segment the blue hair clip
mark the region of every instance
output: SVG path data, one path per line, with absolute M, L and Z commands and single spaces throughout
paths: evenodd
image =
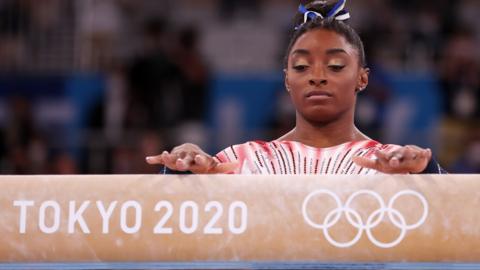
M 339 0 L 335 5 L 328 13 L 325 17 L 326 18 L 334 17 L 337 20 L 342 21 L 346 20 L 350 18 L 350 15 L 348 11 L 344 9 L 346 4 L 346 0 Z M 304 24 L 310 20 L 314 20 L 318 17 L 323 19 L 324 17 L 322 14 L 314 11 L 308 10 L 304 5 L 300 4 L 298 10 L 300 13 L 304 15 L 304 19 L 303 23 L 294 28 L 296 30 L 299 28 Z
M 345 8 L 346 0 L 339 0 L 335 5 L 329 12 L 326 17 L 328 18 L 336 15 Z
M 304 14 L 304 23 L 308 21 L 308 19 L 313 20 L 318 17 L 323 18 L 323 15 L 319 13 L 314 11 L 310 11 L 306 9 L 306 7 L 301 4 L 300 3 L 298 10 L 301 14 Z
M 301 14 L 305 14 L 308 10 L 307 11 L 306 7 L 301 4 L 300 4 L 298 8 L 298 10 Z

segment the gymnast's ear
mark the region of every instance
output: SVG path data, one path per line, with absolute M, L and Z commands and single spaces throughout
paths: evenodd
M 285 77 L 284 81 L 285 87 L 288 93 L 289 91 L 290 93 L 290 87 L 288 79 L 288 74 L 286 69 L 282 70 L 284 71 L 284 79 Z
M 369 80 L 370 69 L 367 67 L 364 67 L 360 68 L 356 90 L 356 92 L 358 92 L 362 91 L 368 86 Z

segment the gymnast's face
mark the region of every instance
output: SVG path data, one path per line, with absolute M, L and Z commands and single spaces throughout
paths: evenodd
M 357 92 L 364 89 L 368 83 L 368 70 L 360 66 L 358 50 L 353 46 L 342 36 L 332 31 L 323 29 L 315 29 L 307 32 L 300 36 L 290 51 L 288 58 L 288 65 L 285 71 L 285 84 L 299 115 L 310 122 L 319 123 L 328 123 L 339 119 L 342 115 L 350 113 L 353 118 Z

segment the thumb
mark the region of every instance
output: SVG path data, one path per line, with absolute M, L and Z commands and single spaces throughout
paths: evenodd
M 356 156 L 352 158 L 352 161 L 357 165 L 361 167 L 373 169 L 376 169 L 377 167 L 377 160 L 375 159 L 371 159 L 364 157 Z
M 237 162 L 231 162 L 227 163 L 219 163 L 209 172 L 212 173 L 223 174 L 230 173 L 234 172 L 239 166 L 239 163 Z
M 238 167 L 239 163 L 235 162 L 221 163 L 216 160 L 210 156 L 209 156 L 199 154 L 194 157 L 195 164 L 191 168 L 191 172 L 198 174 L 220 174 L 231 173 L 235 171 Z

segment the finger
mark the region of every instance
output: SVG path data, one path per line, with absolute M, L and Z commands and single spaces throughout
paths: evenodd
M 178 160 L 178 156 L 174 154 L 169 153 L 166 151 L 164 151 L 161 156 L 164 162 L 164 165 L 168 167 L 169 169 L 173 170 L 177 170 L 176 161 Z
M 159 155 L 155 156 L 147 156 L 146 158 L 146 162 L 149 164 L 154 165 L 159 164 L 163 165 L 164 163 L 163 158 L 162 160 L 162 155 Z
M 405 161 L 405 168 L 408 169 L 408 172 L 413 173 L 419 173 L 425 170 L 428 165 L 429 161 L 431 160 L 431 156 L 432 154 L 430 149 L 423 149 L 415 153 L 415 158 L 411 158 Z
M 386 150 L 382 150 L 376 153 L 377 156 L 379 156 L 380 160 L 385 166 L 392 167 L 397 167 L 403 159 L 405 150 L 403 146 L 398 148 Z
M 431 151 L 429 150 L 411 146 L 405 146 L 403 152 L 403 156 L 398 165 L 394 169 L 396 173 L 418 173 L 423 171 L 426 167 L 431 157 Z
M 420 151 L 427 150 L 425 149 L 424 149 L 418 146 L 414 145 L 406 145 L 408 146 L 404 146 L 413 150 Z
M 405 148 L 405 159 L 410 159 L 417 160 L 415 159 L 425 158 L 430 159 L 431 157 L 431 150 L 429 149 L 424 149 L 414 145 L 407 145 Z
M 192 154 L 187 154 L 182 157 L 184 158 L 179 158 L 177 159 L 175 164 L 178 170 L 181 171 L 188 171 L 194 164 L 194 158 Z
M 383 161 L 387 161 L 384 165 L 389 167 L 390 169 L 395 170 L 399 167 L 402 166 L 402 163 L 407 156 L 412 155 L 409 152 L 413 151 L 407 147 L 401 147 L 391 152 L 390 152 L 385 155 L 386 160 L 380 160 Z
M 387 172 L 388 174 L 388 170 L 392 167 L 389 163 L 391 158 L 390 156 L 396 154 L 397 151 L 396 151 L 391 154 L 385 150 L 377 150 L 374 154 L 377 159 L 377 165 L 376 169 L 383 172 Z
M 219 163 L 210 156 L 209 155 L 197 154 L 194 158 L 194 163 L 191 168 L 191 171 L 198 174 L 205 173 L 209 173 L 209 171 L 213 169 L 213 168 L 218 165 L 216 164 Z
M 407 156 L 403 159 L 399 163 L 395 168 L 392 167 L 396 173 L 408 173 L 417 172 L 418 168 L 422 167 L 424 162 L 424 159 L 420 158 L 416 155 L 410 155 L 408 156 Z
M 384 155 L 387 160 L 390 160 L 394 155 L 398 153 L 398 150 L 387 152 L 389 151 L 384 150 L 380 150 L 380 152 L 386 154 Z
M 239 163 L 237 162 L 231 162 L 229 163 L 218 163 L 216 167 L 210 172 L 214 173 L 221 174 L 231 173 L 235 171 L 239 167 Z
M 393 154 L 393 152 L 391 153 L 387 152 L 384 150 L 376 150 L 374 153 L 374 155 L 379 161 L 388 162 Z
M 404 151 L 400 151 L 393 154 L 391 158 L 389 159 L 388 164 L 390 166 L 393 168 L 399 167 L 404 162 L 405 158 L 405 153 L 401 153 Z
M 420 151 L 410 146 L 406 146 L 400 148 L 393 152 L 392 156 L 388 162 L 388 169 L 386 169 L 392 173 L 400 173 L 398 174 L 410 173 L 413 168 L 419 163 L 417 159 L 419 155 Z
M 378 170 L 379 165 L 378 160 L 377 158 L 373 159 L 368 158 L 359 156 L 356 156 L 352 158 L 352 161 L 358 166 L 366 168 Z
M 230 173 L 235 171 L 238 168 L 239 164 L 238 162 L 222 163 L 219 162 L 212 157 L 207 155 L 200 155 L 200 154 L 195 156 L 195 164 L 192 169 L 193 172 L 197 173 L 220 174 Z
M 194 157 L 195 164 L 199 166 L 204 167 L 208 169 L 213 168 L 216 164 L 215 160 L 212 157 L 204 155 L 198 154 Z
M 425 158 L 429 160 L 431 159 L 431 153 L 432 155 L 431 149 L 427 148 L 428 149 L 419 149 L 417 153 L 416 151 L 417 157 L 418 158 Z
M 432 158 L 432 153 L 431 149 L 427 148 L 427 150 L 426 148 L 424 154 L 428 161 L 429 161 L 429 163 Z

